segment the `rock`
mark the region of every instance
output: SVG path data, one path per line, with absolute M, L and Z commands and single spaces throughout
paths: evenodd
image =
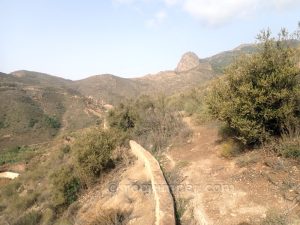
M 190 70 L 200 65 L 200 60 L 196 54 L 192 52 L 186 52 L 182 57 L 176 69 L 176 72 L 181 72 Z

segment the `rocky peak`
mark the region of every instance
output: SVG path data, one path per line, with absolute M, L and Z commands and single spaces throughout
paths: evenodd
M 177 66 L 176 71 L 179 72 L 187 71 L 192 69 L 200 65 L 200 60 L 198 56 L 194 53 L 192 52 L 188 52 L 184 54 L 181 59 Z

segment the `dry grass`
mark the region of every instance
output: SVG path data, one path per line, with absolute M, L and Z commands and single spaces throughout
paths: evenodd
M 273 210 L 268 212 L 266 218 L 262 221 L 261 225 L 287 225 L 289 224 L 286 216 L 276 211 Z
M 118 209 L 110 209 L 108 210 L 104 210 L 95 218 L 90 222 L 86 225 L 127 225 L 130 220 L 130 218 L 131 212 L 116 210 Z
M 300 128 L 296 126 L 295 127 L 289 126 L 288 126 L 286 130 L 282 136 L 276 148 L 276 151 L 281 155 L 288 158 L 293 158 L 299 160 L 300 160 Z

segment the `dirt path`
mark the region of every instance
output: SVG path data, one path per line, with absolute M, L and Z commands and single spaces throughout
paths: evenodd
M 176 164 L 184 162 L 187 166 L 182 169 L 182 173 L 185 178 L 183 191 L 179 191 L 176 195 L 181 198 L 190 199 L 188 206 L 193 215 L 196 224 L 206 225 L 215 224 L 213 225 L 255 224 L 259 224 L 262 219 L 266 217 L 267 211 L 274 208 L 278 209 L 282 212 L 293 207 L 293 203 L 284 199 L 280 194 L 280 190 L 276 189 L 265 177 L 263 171 L 267 170 L 264 166 L 258 163 L 254 164 L 249 167 L 240 167 L 236 165 L 235 160 L 230 160 L 222 158 L 219 153 L 222 145 L 218 136 L 218 129 L 216 125 L 193 126 L 189 118 L 184 119 L 194 132 L 194 135 L 191 141 L 185 147 L 175 147 L 170 150 L 167 156 L 171 164 Z

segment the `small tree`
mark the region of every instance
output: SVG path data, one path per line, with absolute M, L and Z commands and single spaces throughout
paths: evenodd
M 104 170 L 109 168 L 113 165 L 112 158 L 112 152 L 116 147 L 118 143 L 117 136 L 113 131 L 106 131 L 99 129 L 93 129 L 84 134 L 78 139 L 74 145 L 75 157 L 77 162 L 78 168 L 83 180 L 87 184 L 94 181 L 95 178 L 99 177 Z
M 52 200 L 54 205 L 57 209 L 69 206 L 72 203 L 77 200 L 79 191 L 81 187 L 80 183 L 79 178 L 74 175 L 74 169 L 69 166 L 65 166 L 60 169 L 53 174 L 52 175 L 52 185 L 53 183 Z
M 227 69 L 224 77 L 220 78 L 213 86 L 208 97 L 208 103 L 211 114 L 216 118 L 227 123 L 228 126 L 234 131 L 236 138 L 249 145 L 258 144 L 265 140 L 269 135 L 279 135 L 286 123 L 291 123 L 295 124 L 299 122 L 299 81 L 297 77 L 299 70 L 296 59 L 297 54 L 296 49 L 292 47 L 297 41 L 291 40 L 287 31 L 283 28 L 277 39 L 273 38 L 270 31 L 263 31 L 258 37 L 258 53 L 251 55 L 247 55 L 238 60 Z

